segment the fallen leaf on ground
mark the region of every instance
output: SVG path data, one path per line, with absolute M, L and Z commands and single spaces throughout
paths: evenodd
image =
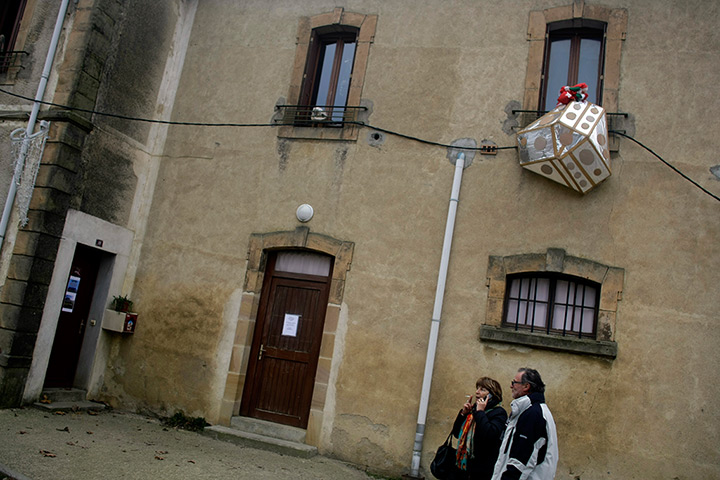
M 93 433 L 92 431 L 87 431 L 86 433 L 90 435 L 94 434 Z
M 59 431 L 69 432 L 69 427 L 65 426 L 65 427 L 61 429 L 57 429 L 55 430 Z
M 53 402 L 46 396 L 48 395 L 43 395 L 42 400 L 41 398 L 40 403 L 47 404 L 49 404 Z
M 157 455 L 154 458 L 157 460 L 164 460 L 164 458 Z
M 22 430 L 17 433 L 19 434 L 27 434 L 27 431 L 22 431 Z
M 66 415 L 66 412 L 61 411 L 57 411 L 56 410 L 55 415 Z
M 193 460 L 188 460 L 188 464 L 189 463 L 195 464 L 196 462 Z
M 44 450 L 40 450 L 40 452 L 43 456 L 48 457 L 56 457 L 56 454 L 53 453 L 49 451 Z

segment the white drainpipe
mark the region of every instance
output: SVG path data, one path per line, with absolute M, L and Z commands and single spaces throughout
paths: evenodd
M 44 95 L 54 59 L 65 16 L 68 8 L 69 0 L 62 0 L 51 41 L 46 58 L 44 67 L 35 97 L 35 101 L 32 108 L 25 133 L 25 139 L 21 148 L 3 212 L 0 221 L 0 249 L 5 238 L 12 208 L 13 207 L 18 183 L 23 170 L 28 147 L 28 143 L 34 130 L 42 100 Z
M 455 165 L 455 171 L 449 206 L 444 239 L 439 270 L 429 339 L 420 401 L 411 468 L 411 477 L 418 478 L 425 428 L 437 343 L 449 261 L 460 189 L 465 161 L 465 154 L 461 152 L 457 157 Z

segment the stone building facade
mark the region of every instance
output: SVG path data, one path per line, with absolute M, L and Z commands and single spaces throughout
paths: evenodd
M 322 452 L 391 476 L 412 473 L 413 449 L 420 447 L 420 471 L 429 476 L 429 462 L 479 375 L 499 379 L 509 408 L 509 381 L 519 367 L 534 367 L 542 374 L 559 433 L 560 462 L 557 478 L 711 478 L 720 465 L 713 361 L 720 338 L 716 330 L 720 268 L 717 161 L 711 140 L 719 100 L 710 94 L 720 79 L 716 2 L 544 0 L 534 2 L 311 0 L 305 2 L 81 0 L 69 3 L 44 100 L 39 117 L 51 124 L 25 228 L 12 216 L 0 257 L 0 400 L 5 407 L 36 401 L 49 386 L 74 387 L 117 408 L 168 415 L 180 410 L 218 425 L 231 425 L 236 417 L 253 417 L 305 430 L 305 442 Z M 584 196 L 519 166 L 515 133 L 555 99 L 545 92 L 554 72 L 550 54 L 575 38 L 598 45 L 595 98 L 608 112 L 609 128 L 639 140 L 706 189 L 704 193 L 639 145 L 616 133 L 607 144 L 613 175 Z M 25 125 L 59 9 L 49 2 L 25 0 L 14 49 L 24 52 L 2 76 L 2 135 Z M 76 344 L 62 336 L 71 277 L 93 281 Z M 133 334 L 109 329 L 106 307 L 119 294 L 131 297 L 138 317 Z M 536 297 L 545 290 L 585 292 L 581 300 Z M 558 325 L 559 311 L 575 310 L 590 323 Z M 451 247 L 443 255 L 449 210 L 456 210 Z M 299 220 L 298 206 L 310 204 L 315 215 Z M 552 316 L 525 324 L 545 307 Z M 433 361 L 428 383 L 428 345 Z

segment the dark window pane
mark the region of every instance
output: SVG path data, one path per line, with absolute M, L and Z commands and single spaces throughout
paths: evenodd
M 26 0 L 2 0 L 0 3 L 0 72 L 5 72 L 14 61 L 12 54 L 6 53 L 15 50 L 15 43 L 19 29 L 20 22 L 25 8 Z
M 327 101 L 332 74 L 333 66 L 337 45 L 337 43 L 323 45 L 323 50 L 321 54 L 321 62 L 319 66 L 320 73 L 317 85 L 317 92 L 315 96 L 315 104 L 320 105 L 328 105 Z
M 604 37 L 605 23 L 582 19 L 569 22 L 558 22 L 548 25 L 548 40 L 546 48 L 545 63 L 543 67 L 544 76 L 540 102 L 540 109 L 550 110 L 555 107 L 560 88 L 566 85 L 573 85 L 585 82 L 588 86 L 588 101 L 599 104 L 602 100 L 602 63 L 604 47 Z
M 598 39 L 582 38 L 580 41 L 580 53 L 578 73 L 578 82 L 585 82 L 588 86 L 588 101 L 592 103 L 596 103 L 598 85 L 601 49 L 602 42 Z
M 0 36 L 2 39 L 0 42 L 0 51 L 8 51 L 13 49 L 15 37 L 16 37 L 19 24 L 25 4 L 25 0 L 3 0 L 0 4 Z
M 344 43 L 342 55 L 339 61 L 341 61 L 336 91 L 333 105 L 343 107 L 346 105 L 349 89 L 352 70 L 355 52 L 355 42 Z M 343 119 L 343 115 L 344 109 L 333 109 L 333 120 L 340 121 Z
M 550 49 L 548 63 L 546 98 L 546 103 L 545 108 L 549 110 L 555 107 L 557 98 L 559 94 L 560 89 L 568 83 L 569 56 L 570 56 L 571 39 L 562 39 L 550 41 Z

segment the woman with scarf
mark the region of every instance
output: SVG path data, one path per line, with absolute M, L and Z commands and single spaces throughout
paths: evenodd
M 476 383 L 476 391 L 463 406 L 456 419 L 452 433 L 458 439 L 457 458 L 457 464 L 459 471 L 458 480 L 488 480 L 492 477 L 493 471 L 499 452 L 507 419 L 507 412 L 499 405 L 502 401 L 502 390 L 500 384 L 495 380 L 488 377 L 480 377 Z

